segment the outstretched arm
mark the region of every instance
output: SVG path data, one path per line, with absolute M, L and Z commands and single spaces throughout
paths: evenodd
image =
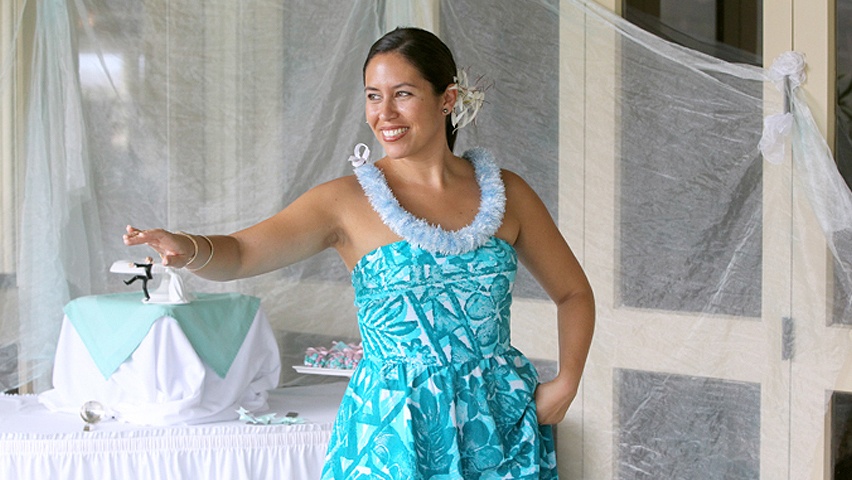
M 175 233 L 160 229 L 140 230 L 128 225 L 124 240 L 125 245 L 148 245 L 160 254 L 163 265 L 177 268 L 186 267 L 203 278 L 222 281 L 253 276 L 277 269 L 309 257 L 333 245 L 339 234 L 339 224 L 335 206 L 342 202 L 339 191 L 335 184 L 344 180 L 339 179 L 313 188 L 277 214 L 257 224 L 229 235 L 213 235 L 206 237 L 199 235 Z
M 590 285 L 582 268 L 543 203 L 531 188 L 519 177 L 509 172 L 504 172 L 504 179 L 506 183 L 509 213 L 520 222 L 515 247 L 521 261 L 533 275 L 557 307 L 557 318 L 559 357 L 559 373 L 555 379 L 539 386 L 536 392 L 538 417 L 541 424 L 555 424 L 563 419 L 577 392 L 593 335 L 595 317 L 594 296 Z

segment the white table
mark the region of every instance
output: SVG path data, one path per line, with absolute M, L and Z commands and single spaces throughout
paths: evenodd
M 252 413 L 276 412 L 280 417 L 294 411 L 307 423 L 296 425 L 255 425 L 232 421 L 208 424 L 161 427 L 140 426 L 112 420 L 97 424 L 90 432 L 82 432 L 83 422 L 77 414 L 49 412 L 34 396 L 0 396 L 0 479 L 182 479 L 229 480 L 282 479 L 309 480 L 319 478 L 332 425 L 346 382 L 327 384 L 271 390 L 268 397 L 269 409 Z
M 49 410 L 77 415 L 83 403 L 93 400 L 100 402 L 119 421 L 140 425 L 186 425 L 237 419 L 235 411 L 241 406 L 253 411 L 265 408 L 267 391 L 277 386 L 280 374 L 280 357 L 274 335 L 261 307 L 252 311 L 254 317 L 245 319 L 248 329 L 241 345 L 234 343 L 234 349 L 239 348 L 224 378 L 199 357 L 176 318 L 166 315 L 155 319 L 147 331 L 140 329 L 136 334 L 145 336 L 134 350 L 128 347 L 129 356 L 106 378 L 94 361 L 81 337 L 66 315 L 62 325 L 56 352 L 53 376 L 53 389 L 41 394 L 39 399 Z M 107 330 L 116 322 L 131 322 L 139 317 L 139 299 L 130 299 L 125 296 L 110 296 L 113 309 L 100 328 Z M 207 331 L 206 317 L 196 315 L 196 336 L 200 326 L 202 335 L 215 346 L 220 336 L 228 336 L 213 330 Z M 183 319 L 189 308 L 203 309 L 189 305 L 172 308 L 174 315 Z M 159 312 L 163 307 L 147 305 L 140 312 L 152 320 L 151 312 Z M 232 297 L 251 298 L 242 296 L 211 296 L 220 306 L 223 297 L 230 303 Z M 136 309 L 136 314 L 127 313 L 133 318 L 113 318 L 116 312 L 130 312 Z M 88 308 L 94 313 L 104 313 L 91 301 Z M 121 302 L 129 302 L 127 308 L 115 307 L 115 297 Z M 105 348 L 112 348 L 112 338 L 106 337 Z M 133 326 L 129 323 L 116 326 Z M 115 358 L 123 359 L 123 353 Z

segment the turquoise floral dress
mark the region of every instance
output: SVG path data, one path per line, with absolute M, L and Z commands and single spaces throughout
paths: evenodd
M 510 317 L 511 295 L 518 259 L 512 246 L 493 235 L 499 227 L 505 207 L 505 195 L 499 171 L 487 151 L 476 149 L 464 154 L 474 165 L 482 196 L 479 212 L 471 226 L 449 233 L 407 214 L 395 200 L 380 170 L 369 163 L 356 168 L 356 174 L 371 203 L 387 225 L 404 240 L 380 247 L 359 260 L 352 273 L 364 354 L 344 395 L 334 427 L 323 473 L 324 479 L 557 479 L 552 428 L 538 425 L 534 395 L 538 380 L 534 366 L 510 344 Z

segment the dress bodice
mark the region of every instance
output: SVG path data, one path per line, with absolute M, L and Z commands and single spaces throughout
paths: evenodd
M 479 209 L 472 223 L 458 230 L 448 231 L 412 215 L 399 204 L 380 169 L 368 162 L 356 168 L 356 176 L 371 204 L 387 226 L 404 240 L 381 247 L 366 255 L 355 266 L 352 275 L 365 358 L 382 363 L 402 358 L 409 364 L 442 365 L 486 358 L 509 348 L 509 307 L 517 263 L 515 251 L 511 245 L 493 236 L 501 224 L 505 208 L 505 192 L 499 170 L 488 151 L 473 148 L 461 156 L 472 163 L 480 193 Z
M 356 265 L 352 275 L 365 358 L 382 363 L 398 359 L 425 365 L 444 365 L 482 359 L 505 353 L 509 348 L 511 294 L 517 268 L 517 258 L 513 247 L 503 240 L 493 237 L 474 251 L 453 255 L 432 252 L 413 246 L 405 240 L 384 246 L 368 254 Z

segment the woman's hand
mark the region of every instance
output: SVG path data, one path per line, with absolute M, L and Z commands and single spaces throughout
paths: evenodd
M 538 420 L 538 424 L 545 425 L 557 424 L 563 420 L 571 403 L 576 395 L 576 387 L 571 386 L 572 382 L 561 380 L 558 376 L 555 380 L 545 383 L 539 384 L 535 392 L 535 397 Z
M 129 225 L 125 228 L 127 233 L 123 237 L 124 243 L 129 246 L 138 245 L 148 245 L 160 255 L 163 265 L 176 268 L 181 268 L 185 266 L 192 260 L 197 252 L 196 246 L 187 235 L 174 234 L 162 229 L 139 230 Z

